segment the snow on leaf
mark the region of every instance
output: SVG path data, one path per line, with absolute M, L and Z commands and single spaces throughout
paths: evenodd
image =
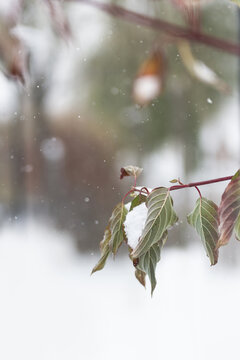
M 140 270 L 144 272 L 148 275 L 151 285 L 151 293 L 152 295 L 157 283 L 155 273 L 157 263 L 160 261 L 161 250 L 166 241 L 167 237 L 167 231 L 165 231 L 162 238 L 158 242 L 151 246 L 151 248 L 145 253 L 139 257 L 139 261 L 137 267 Z
M 193 211 L 187 216 L 188 223 L 194 227 L 200 236 L 212 266 L 216 264 L 218 260 L 218 250 L 216 249 L 216 245 L 218 241 L 219 237 L 218 227 L 219 225 L 218 209 L 217 205 L 213 202 L 203 197 L 197 200 L 196 205 Z
M 115 253 L 116 255 L 118 249 L 122 243 L 125 237 L 124 228 L 124 222 L 126 218 L 126 216 L 128 212 L 126 208 L 122 202 L 115 207 L 111 216 L 109 225 L 110 227 L 111 235 L 110 248 L 115 256 Z
M 98 262 L 95 266 L 92 271 L 92 275 L 95 272 L 103 269 L 105 265 L 107 259 L 110 252 L 109 243 L 111 239 L 111 232 L 109 226 L 109 224 L 104 233 L 104 235 L 103 240 L 100 242 L 101 256 L 100 260 Z
M 141 236 L 139 242 L 137 246 L 134 250 L 132 254 L 132 258 L 138 258 L 142 255 L 146 253 L 154 244 L 160 241 L 165 231 L 175 223 L 178 219 L 173 209 L 173 202 L 170 193 L 169 189 L 164 187 L 160 187 L 152 191 L 147 198 L 146 203 L 148 210 L 146 222 Z
M 219 208 L 220 230 L 220 237 L 217 246 L 218 248 L 228 243 L 233 231 L 236 222 L 236 228 L 235 228 L 237 239 L 239 234 L 238 228 L 239 230 L 239 220 L 237 220 L 240 212 L 240 176 L 239 171 L 232 177 L 230 182 L 226 188 L 222 196 L 221 202 Z
M 194 58 L 189 44 L 187 41 L 181 40 L 178 44 L 179 53 L 180 53 L 183 63 L 191 75 L 200 81 L 217 89 L 218 91 L 229 92 L 229 88 L 227 84 L 221 79 L 220 79 L 216 73 L 200 60 Z
M 134 207 L 131 211 L 129 211 L 126 217 L 126 219 L 124 223 L 124 228 L 126 233 L 128 245 L 130 246 L 132 250 L 134 250 L 138 244 L 139 239 L 144 228 L 144 225 L 146 221 L 147 215 L 147 211 L 148 211 L 146 206 L 144 202 L 138 206 Z

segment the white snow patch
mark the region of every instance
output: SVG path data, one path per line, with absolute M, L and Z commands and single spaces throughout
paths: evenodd
M 140 237 L 145 224 L 145 223 L 147 216 L 147 212 L 148 210 L 145 204 L 146 203 L 142 203 L 127 214 L 126 219 L 124 224 L 129 246 L 133 249 L 137 246 Z
M 148 75 L 146 76 L 142 76 L 136 79 L 134 83 L 134 85 L 133 92 L 135 100 L 141 104 L 143 103 L 144 104 L 152 100 L 159 95 L 160 92 L 162 88 L 162 84 L 160 79 L 158 76 Z

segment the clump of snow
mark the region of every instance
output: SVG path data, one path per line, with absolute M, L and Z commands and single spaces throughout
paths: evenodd
M 125 230 L 127 237 L 128 241 L 128 245 L 134 250 L 137 245 L 140 237 L 145 224 L 145 223 L 147 216 L 147 212 L 148 210 L 145 204 L 146 203 L 142 203 L 127 214 L 125 222 L 124 221 Z M 129 204 L 126 204 L 126 207 L 130 206 L 130 202 Z
M 134 83 L 133 91 L 133 95 L 135 99 L 138 103 L 143 104 L 147 103 L 157 97 L 161 91 L 162 87 L 162 85 L 161 81 L 159 77 L 155 75 L 145 75 L 147 76 L 142 76 L 136 79 Z

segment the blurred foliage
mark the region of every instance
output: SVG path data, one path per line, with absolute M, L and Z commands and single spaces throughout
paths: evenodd
M 198 136 L 200 127 L 228 96 L 202 84 L 192 78 L 183 65 L 174 39 L 155 31 L 99 13 L 104 29 L 100 44 L 90 51 L 86 62 L 82 53 L 81 41 L 90 38 L 92 29 L 88 27 L 89 34 L 84 32 L 89 19 L 84 19 L 80 11 L 75 14 L 73 9 L 82 9 L 80 3 L 48 1 L 13 0 L 17 5 L 15 9 L 10 7 L 10 17 L 1 17 L 0 22 L 2 34 L 0 41 L 1 70 L 11 79 L 20 79 L 24 85 L 12 81 L 17 100 L 11 115 L 0 124 L 0 160 L 1 179 L 0 196 L 4 214 L 12 221 L 28 211 L 46 216 L 54 221 L 62 228 L 71 231 L 75 236 L 77 244 L 81 249 L 93 249 L 103 229 L 106 219 L 113 203 L 119 201 L 120 193 L 114 189 L 122 187 L 116 179 L 116 167 L 118 152 L 125 150 L 136 158 L 140 166 L 143 157 L 152 152 L 170 139 L 178 139 L 185 151 L 185 170 L 189 171 L 198 163 L 201 156 L 198 144 Z M 133 103 L 132 92 L 133 83 L 140 67 L 156 48 L 162 50 L 167 60 L 164 91 L 162 95 L 147 106 L 141 107 Z M 203 8 L 201 19 L 203 32 L 227 39 L 236 40 L 237 21 L 234 6 L 223 2 L 215 2 Z M 237 59 L 225 53 L 198 44 L 192 46 L 194 56 L 203 61 L 228 83 L 234 87 Z M 156 17 L 181 25 L 185 24 L 184 16 L 167 0 L 128 1 L 111 2 L 149 16 Z M 64 149 L 62 159 L 56 162 L 48 158 L 48 150 L 43 147 L 55 143 Z M 59 111 L 55 118 L 48 113 L 47 103 L 51 102 L 52 109 L 57 109 L 66 98 L 71 98 L 69 108 L 64 112 Z M 58 98 L 50 97 L 59 86 Z M 21 71 L 13 65 L 12 60 L 17 61 Z M 17 57 L 9 56 L 10 52 Z
M 106 18 L 106 35 L 100 49 L 88 64 L 88 77 L 91 78 L 89 99 L 96 104 L 93 111 L 97 117 L 99 113 L 104 114 L 104 118 L 110 129 L 115 129 L 118 134 L 116 141 L 118 148 L 122 147 L 141 152 L 150 152 L 160 146 L 169 138 L 176 137 L 181 140 L 187 149 L 186 170 L 192 169 L 200 157 L 198 145 L 198 131 L 203 123 L 219 106 L 227 98 L 226 94 L 220 93 L 206 85 L 200 83 L 191 77 L 183 65 L 174 40 L 166 38 L 163 34 L 119 20 Z M 162 95 L 148 106 L 142 108 L 134 104 L 131 95 L 133 82 L 139 67 L 156 47 L 160 47 L 164 52 L 168 61 L 165 85 L 165 90 Z M 237 23 L 234 11 L 225 4 L 218 4 L 214 2 L 212 6 L 207 6 L 203 9 L 202 26 L 204 31 L 216 36 L 231 39 L 236 39 L 236 31 Z M 233 87 L 237 63 L 236 58 L 223 52 L 217 51 L 199 44 L 192 47 L 194 54 L 197 58 L 202 60 L 228 83 Z M 149 2 L 149 8 L 155 15 L 164 16 L 165 21 L 175 18 L 176 11 L 170 11 L 170 5 L 162 1 L 156 6 L 155 2 Z M 207 102 L 208 98 L 212 99 L 212 105 Z

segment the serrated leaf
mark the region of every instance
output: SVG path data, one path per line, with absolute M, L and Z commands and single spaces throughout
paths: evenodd
M 139 194 L 132 200 L 130 210 L 128 211 L 132 211 L 136 206 L 138 206 L 144 202 L 146 202 L 146 198 L 147 198 L 146 196 L 142 194 Z
M 124 229 L 124 225 L 123 224 L 126 218 L 128 211 L 122 202 L 121 201 L 114 209 L 110 219 L 110 227 L 111 235 L 110 248 L 115 256 L 115 253 L 116 255 L 118 249 L 122 243 L 125 237 Z
M 193 211 L 188 215 L 187 219 L 190 225 L 192 225 L 200 236 L 212 266 L 216 264 L 218 260 L 218 250 L 216 249 L 216 245 L 218 241 L 219 237 L 218 227 L 219 225 L 218 209 L 217 205 L 213 202 L 203 197 L 197 200 L 196 205 Z
M 100 260 L 98 262 L 93 269 L 91 274 L 93 274 L 95 272 L 103 269 L 105 265 L 107 259 L 110 252 L 110 249 L 109 245 L 111 238 L 111 232 L 109 226 L 109 224 L 104 233 L 104 235 L 103 240 L 100 242 L 101 256 Z
M 232 179 L 226 188 L 222 196 L 221 202 L 219 208 L 220 230 L 220 237 L 217 246 L 218 247 L 225 245 L 228 243 L 233 231 L 236 222 L 240 211 L 240 176 L 238 172 L 232 177 Z M 238 225 L 237 226 L 238 229 Z
M 144 272 L 148 275 L 151 285 L 151 293 L 152 295 L 155 288 L 157 283 L 155 275 L 156 266 L 157 264 L 160 260 L 161 254 L 161 250 L 166 241 L 167 237 L 167 231 L 165 231 L 162 238 L 159 242 L 154 244 L 148 251 L 139 258 L 139 261 L 137 267 L 140 270 Z
M 145 272 L 137 268 L 136 268 L 135 272 L 135 276 L 142 286 L 143 284 L 144 288 L 146 284 L 145 281 L 146 276 Z
M 165 231 L 175 223 L 178 219 L 173 209 L 173 202 L 170 193 L 169 189 L 164 187 L 160 187 L 160 188 L 153 190 L 147 198 L 146 204 L 148 211 L 146 222 L 141 236 L 138 244 L 132 254 L 133 258 L 138 258 L 142 255 L 146 253 L 154 244 L 160 241 Z

